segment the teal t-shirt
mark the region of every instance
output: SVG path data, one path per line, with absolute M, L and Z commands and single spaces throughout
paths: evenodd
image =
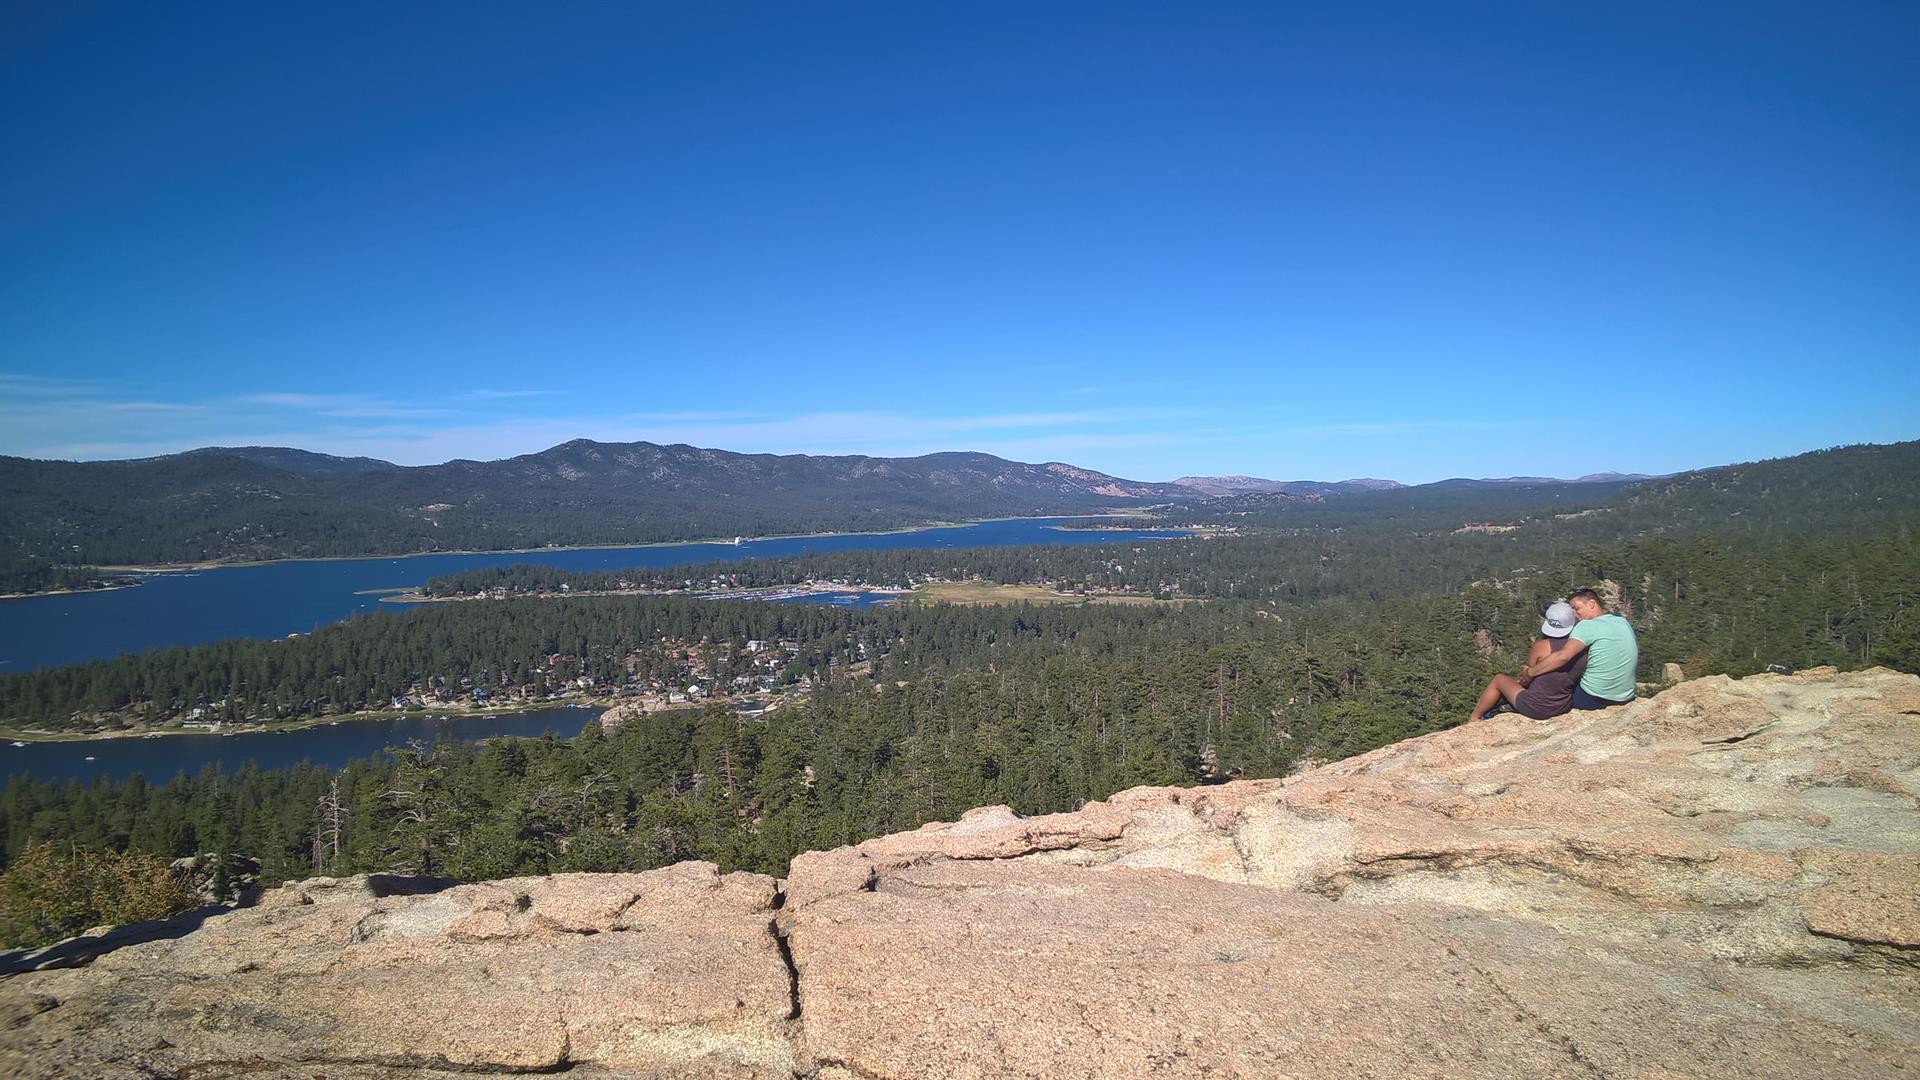
M 1570 632 L 1573 639 L 1586 643 L 1587 666 L 1579 687 L 1590 696 L 1617 702 L 1629 700 L 1635 696 L 1638 661 L 1637 638 L 1630 624 L 1619 615 L 1610 613 L 1593 619 L 1579 621 Z

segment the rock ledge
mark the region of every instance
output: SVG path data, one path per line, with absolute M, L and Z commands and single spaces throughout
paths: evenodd
M 1004 807 L 796 860 L 786 883 L 691 863 L 640 875 L 572 875 L 460 885 L 364 878 L 297 883 L 176 937 L 125 945 L 81 967 L 26 972 L 0 982 L 0 1071 L 12 1076 L 375 1077 L 561 1071 L 587 1077 L 1408 1076 L 1920 1076 L 1920 961 L 1920 678 L 1878 670 L 1691 681 L 1646 702 L 1542 724 L 1509 715 L 1426 736 L 1292 778 L 1195 789 L 1137 788 L 1073 813 L 1023 819 Z

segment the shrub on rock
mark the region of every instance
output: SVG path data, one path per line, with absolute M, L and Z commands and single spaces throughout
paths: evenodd
M 0 945 L 11 947 L 39 946 L 73 936 L 95 926 L 116 925 L 170 917 L 199 906 L 201 900 L 190 878 L 174 872 L 167 861 L 144 853 L 97 852 L 73 849 L 62 852 L 49 843 L 24 848 L 0 877 Z

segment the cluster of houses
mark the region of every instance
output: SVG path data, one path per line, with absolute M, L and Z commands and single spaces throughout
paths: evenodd
M 633 656 L 629 658 L 624 679 L 585 674 L 586 658 L 555 653 L 547 657 L 532 672 L 537 678 L 521 684 L 491 687 L 473 685 L 471 680 L 461 680 L 461 685 L 420 688 L 391 697 L 387 704 L 394 710 L 484 708 L 568 700 L 585 696 L 611 698 L 645 711 L 715 702 L 730 702 L 753 712 L 751 703 L 781 694 L 810 692 L 814 683 L 810 673 L 791 680 L 786 671 L 802 650 L 796 640 L 768 641 L 755 639 L 736 650 L 731 642 L 661 642 L 654 647 L 684 658 L 672 674 L 643 677 Z
M 802 675 L 792 685 L 784 681 L 784 671 L 801 650 L 799 642 L 748 640 L 738 654 L 746 663 L 719 663 L 730 644 L 699 644 L 685 646 L 687 660 L 683 679 L 632 680 L 611 688 L 610 695 L 644 712 L 711 702 L 734 702 L 738 708 L 759 699 L 763 708 L 766 697 L 791 691 L 801 693 L 812 690 L 812 675 Z
M 587 657 L 556 653 L 545 657 L 515 684 L 483 685 L 468 677 L 449 682 L 433 678 L 367 706 L 407 712 L 521 707 L 586 698 L 616 701 L 632 710 L 649 711 L 711 703 L 725 703 L 746 714 L 757 714 L 787 695 L 811 693 L 815 679 L 809 667 L 796 663 L 804 651 L 798 641 L 691 642 L 661 640 L 620 660 L 592 664 Z M 171 720 L 186 730 L 217 732 L 266 722 L 273 718 L 260 715 L 233 715 L 228 706 L 249 704 L 225 699 L 199 702 Z M 318 711 L 282 712 L 281 719 L 309 718 L 332 711 L 323 707 Z M 89 733 L 105 730 L 97 724 Z

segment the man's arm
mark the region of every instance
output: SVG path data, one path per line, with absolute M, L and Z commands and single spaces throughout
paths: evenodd
M 1540 659 L 1550 654 L 1550 649 L 1545 639 L 1537 639 L 1531 646 L 1517 681 L 1524 687 L 1530 684 L 1532 678 L 1527 672 L 1529 667 Z
M 1570 640 L 1568 646 L 1553 652 L 1537 660 L 1530 662 L 1523 670 L 1523 676 L 1530 679 L 1549 672 L 1561 669 L 1571 663 L 1575 658 L 1586 650 L 1588 643 L 1575 638 Z

